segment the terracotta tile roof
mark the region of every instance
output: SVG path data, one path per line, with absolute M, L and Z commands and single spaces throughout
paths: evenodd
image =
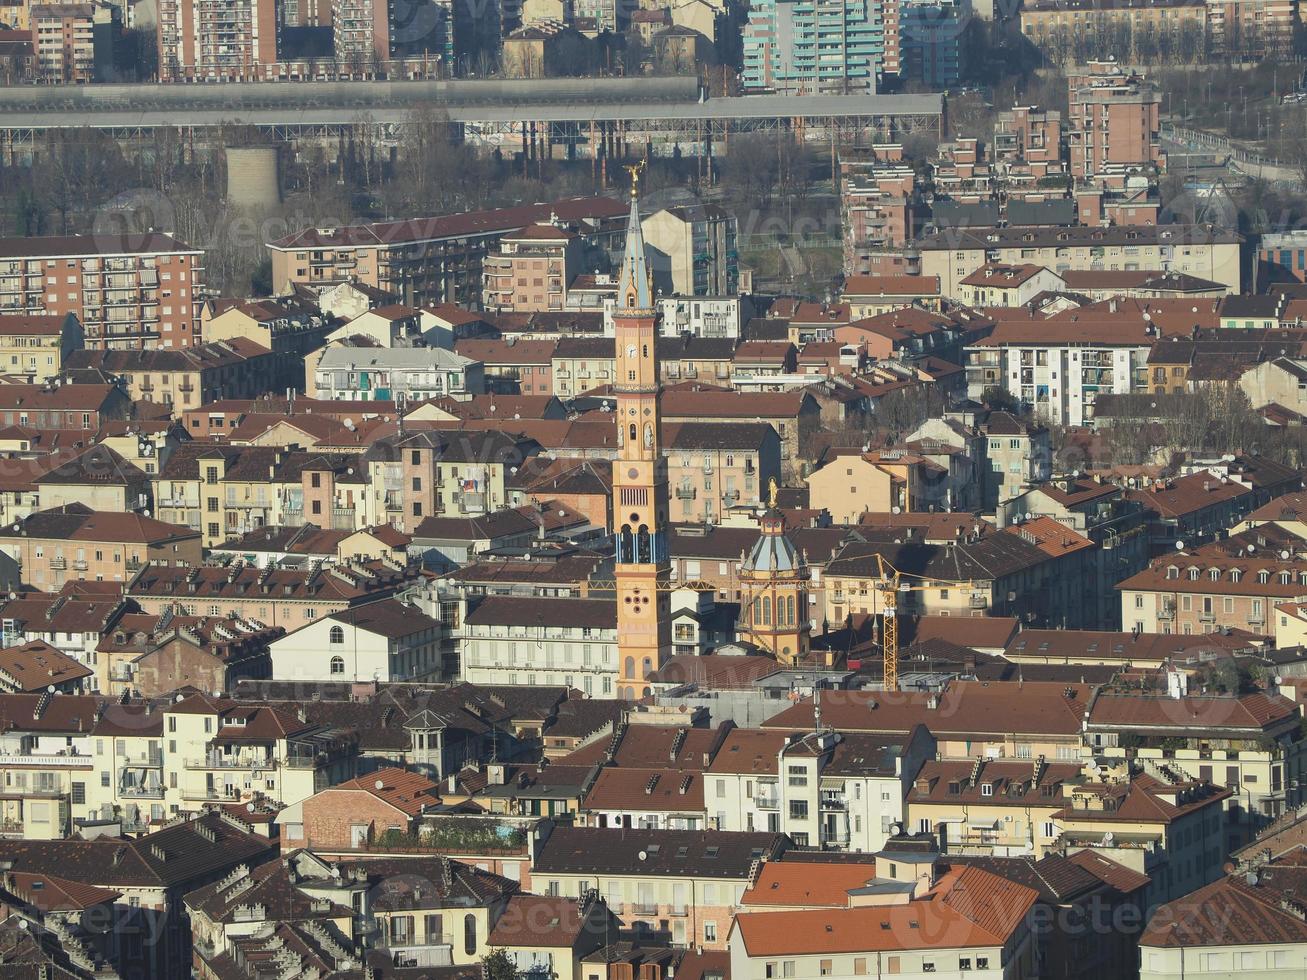
M 26 903 L 44 912 L 61 912 L 80 911 L 115 901 L 122 896 L 121 892 L 55 876 L 21 872 L 11 872 L 5 876 L 5 888 Z
M 939 295 L 939 276 L 883 275 L 854 275 L 847 278 L 844 285 L 843 295 L 846 300 L 868 296 L 925 295 Z
M 56 337 L 60 335 L 67 316 L 51 314 L 0 314 L 0 335 L 9 336 L 49 336 Z
M 1296 723 L 1298 711 L 1294 702 L 1278 694 L 1257 692 L 1241 696 L 1199 695 L 1176 698 L 1130 694 L 1099 694 L 1090 707 L 1086 725 L 1101 728 L 1120 728 L 1132 731 L 1156 729 L 1176 729 L 1186 731 L 1206 731 L 1223 730 L 1261 733 L 1269 729 L 1277 729 Z
M 140 839 L 102 838 L 87 841 L 74 839 L 46 841 L 0 840 L 0 860 L 11 861 L 13 872 L 43 875 L 55 873 L 68 880 L 108 888 L 130 887 L 171 888 L 210 880 L 242 862 L 274 857 L 277 842 L 246 832 L 212 812 L 196 819 L 174 824 Z
M 194 249 L 169 235 L 160 233 L 121 235 L 97 233 L 90 235 L 0 238 L 0 258 L 117 255 L 127 255 L 180 252 L 202 255 L 202 250 Z
M 666 684 L 694 684 L 703 690 L 752 689 L 757 681 L 782 669 L 772 657 L 762 656 L 691 655 L 677 654 L 667 659 L 662 666 L 650 676 L 651 682 Z
M 971 777 L 975 769 L 975 760 L 928 760 L 917 773 L 906 798 L 911 803 L 956 803 L 960 805 L 1011 807 L 1015 799 L 1027 807 L 1044 806 L 1054 810 L 1065 804 L 1060 788 L 1064 784 L 1078 781 L 1082 770 L 1078 762 L 1050 763 L 1040 768 L 1031 761 L 1003 760 L 988 760 L 983 763 L 973 782 Z M 1038 767 L 1039 782 L 1033 780 Z M 981 787 L 989 787 L 989 793 L 984 792 Z
M 1147 509 L 1165 518 L 1182 517 L 1252 493 L 1249 487 L 1234 481 L 1226 481 L 1214 475 L 1204 472 L 1176 478 L 1161 489 L 1154 488 L 1125 491 L 1127 498 L 1138 502 Z
M 735 925 L 749 957 L 833 953 L 868 953 L 907 950 L 1003 947 L 1038 898 L 1038 892 L 973 866 L 943 875 L 933 894 L 933 900 L 913 901 L 903 905 L 782 912 L 754 912 L 737 915 Z
M 573 947 L 584 925 L 578 900 L 572 898 L 519 894 L 510 898 L 487 941 L 491 947 L 502 948 L 525 947 L 530 948 Z
M 1228 876 L 1157 908 L 1139 939 L 1141 947 L 1173 948 L 1178 947 L 1230 946 L 1234 947 L 1307 943 L 1307 922 L 1296 910 L 1307 904 L 1307 867 L 1276 864 L 1262 868 L 1253 884 L 1242 874 Z
M 1078 867 L 1088 872 L 1096 878 L 1124 895 L 1128 895 L 1146 886 L 1151 880 L 1149 876 L 1110 859 L 1091 849 L 1088 849 L 1067 855 L 1066 859 Z
M 504 596 L 487 596 L 464 618 L 467 625 L 551 626 L 562 627 L 588 627 L 596 629 L 615 629 L 617 624 L 617 606 L 614 600 Z
M 590 811 L 638 811 L 679 813 L 702 813 L 704 809 L 704 791 L 702 774 L 697 772 L 678 772 L 639 768 L 624 768 L 607 766 L 601 769 L 596 780 L 585 797 L 583 808 Z
M 424 806 L 439 804 L 439 787 L 422 774 L 392 767 L 378 770 L 329 788 L 322 792 L 343 791 L 363 791 L 411 816 L 419 816 Z
M 875 877 L 875 859 L 868 855 L 860 862 L 803 861 L 801 857 L 794 860 L 770 861 L 764 863 L 754 883 L 746 889 L 740 900 L 741 905 L 755 908 L 766 907 L 808 908 L 822 906 L 834 908 L 848 908 L 850 891 L 862 887 Z
M 729 732 L 708 769 L 708 773 L 755 774 L 775 775 L 778 770 L 780 750 L 789 742 L 790 732 L 735 728 Z
M 917 724 L 925 724 L 938 738 L 970 734 L 982 737 L 1007 738 L 1016 735 L 1076 736 L 1080 733 L 1082 720 L 1091 692 L 1088 686 L 1051 683 L 966 682 L 954 680 L 943 693 L 906 692 L 824 691 L 821 704 L 822 720 L 840 731 L 894 733 L 907 733 Z M 770 718 L 762 727 L 772 729 L 811 730 L 813 722 L 813 706 L 810 697 Z
M 1029 263 L 1016 264 L 994 263 L 987 263 L 960 281 L 965 285 L 1001 288 L 1013 288 L 1021 285 L 1033 278 L 1041 272 L 1046 271 L 1045 267 Z
M 0 649 L 0 685 L 21 693 L 41 692 L 51 685 L 61 685 L 92 676 L 94 672 L 76 660 L 44 641 L 37 640 L 18 646 Z
M 440 626 L 439 622 L 426 615 L 414 606 L 392 599 L 380 599 L 343 610 L 326 617 L 334 622 L 346 624 L 366 632 L 392 639 L 402 639 L 423 632 L 437 630 Z

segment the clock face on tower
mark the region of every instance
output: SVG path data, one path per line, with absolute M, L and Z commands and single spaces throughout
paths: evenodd
M 627 355 L 628 359 L 635 359 L 637 355 L 637 349 L 636 345 L 632 344 L 627 346 Z

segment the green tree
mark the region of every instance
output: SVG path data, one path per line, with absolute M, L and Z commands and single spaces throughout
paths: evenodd
M 492 948 L 480 960 L 483 976 L 487 980 L 517 980 L 517 971 L 512 959 L 503 948 Z

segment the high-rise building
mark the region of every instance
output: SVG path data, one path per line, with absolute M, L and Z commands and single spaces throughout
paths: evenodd
M 205 80 L 257 80 L 277 76 L 277 0 L 159 0 L 157 30 L 160 78 L 164 80 L 200 79 Z
M 1068 76 L 1070 133 L 1069 137 L 1071 173 L 1078 182 L 1093 182 L 1105 187 L 1122 188 L 1130 173 L 1148 170 L 1164 163 L 1160 140 L 1160 96 L 1154 86 L 1137 73 L 1114 62 L 1090 62 L 1085 69 Z
M 744 62 L 743 85 L 746 90 L 793 94 L 822 94 L 875 93 L 880 78 L 900 74 L 899 0 L 757 0 L 752 4 L 744 33 Z
M 900 11 L 900 23 L 902 70 L 905 78 L 936 88 L 954 86 L 960 82 L 965 66 L 965 37 L 973 17 L 970 0 L 903 0 Z
M 103 80 L 113 67 L 115 41 L 122 27 L 119 9 L 109 4 L 88 2 L 37 4 L 32 6 L 30 12 L 31 33 L 38 77 L 42 82 L 65 83 L 84 83 Z
M 0 239 L 0 313 L 76 315 L 83 324 L 87 348 L 118 349 L 172 348 L 191 347 L 199 342 L 199 308 L 203 290 L 203 253 L 163 234 L 152 233 L 144 235 L 104 235 Z
M 638 173 L 634 171 L 626 239 L 613 318 L 616 347 L 614 397 L 619 449 L 613 464 L 613 520 L 616 533 L 615 576 L 619 654 L 618 695 L 633 699 L 648 693 L 647 679 L 671 654 L 669 566 L 665 528 L 668 518 L 668 486 L 665 461 L 661 452 L 660 375 L 657 352 L 657 312 L 639 216 L 637 195 Z

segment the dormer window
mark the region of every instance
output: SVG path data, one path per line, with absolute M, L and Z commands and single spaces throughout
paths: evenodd
M 1267 584 L 1270 576 L 1269 572 L 1265 570 L 1258 571 L 1257 578 L 1258 584 Z
M 1231 570 L 1231 580 L 1234 584 L 1240 582 L 1242 577 L 1242 571 L 1236 568 Z
M 1289 585 L 1291 580 L 1291 574 L 1287 571 L 1282 571 L 1279 575 L 1279 585 Z
M 993 797 L 994 788 L 992 783 L 982 783 L 980 787 L 982 797 Z
M 1175 566 L 1168 566 L 1166 572 L 1166 578 L 1170 580 L 1174 580 L 1179 578 L 1179 569 Z
M 1195 568 L 1190 568 L 1188 571 L 1188 576 L 1189 580 L 1194 581 L 1199 580 L 1199 569 Z
M 1217 568 L 1213 568 L 1209 570 L 1209 579 L 1214 582 L 1219 581 L 1221 576 L 1221 571 Z

